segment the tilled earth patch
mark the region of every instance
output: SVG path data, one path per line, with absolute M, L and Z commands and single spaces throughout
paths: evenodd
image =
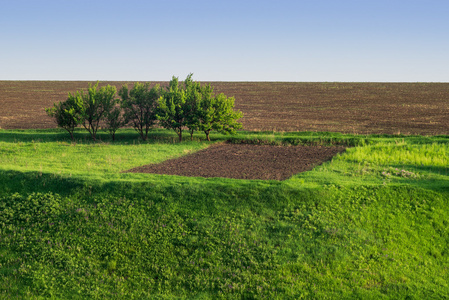
M 330 159 L 338 153 L 343 153 L 347 147 L 341 146 L 279 146 L 259 145 L 237 144 L 218 144 L 192 154 L 176 159 L 168 160 L 158 164 L 152 164 L 134 168 L 125 172 L 162 174 L 198 177 L 220 177 L 240 179 L 285 180 L 298 173 L 308 171 Z

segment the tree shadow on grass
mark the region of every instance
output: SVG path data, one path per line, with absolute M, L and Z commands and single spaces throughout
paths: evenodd
M 69 134 L 65 131 L 61 129 L 49 129 L 41 130 L 37 129 L 17 130 L 0 130 L 0 142 L 16 143 L 17 142 L 59 142 L 87 144 L 92 143 L 102 143 L 102 142 L 118 144 L 149 143 L 161 142 L 168 143 L 172 143 L 177 142 L 177 136 L 173 133 L 167 130 L 157 129 L 153 131 L 149 132 L 147 141 L 143 141 L 135 130 L 131 129 L 125 129 L 116 133 L 114 142 L 109 133 L 103 131 L 97 133 L 97 142 L 93 141 L 89 133 L 83 129 L 79 128 L 74 131 L 74 141 L 72 141 Z

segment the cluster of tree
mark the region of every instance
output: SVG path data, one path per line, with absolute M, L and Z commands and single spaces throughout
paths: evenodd
M 222 94 L 215 95 L 213 89 L 210 85 L 202 85 L 198 82 L 193 82 L 191 73 L 182 84 L 174 76 L 165 89 L 156 84 L 151 88 L 149 83 L 135 83 L 130 90 L 126 84 L 118 92 L 120 98 L 116 98 L 117 92 L 116 87 L 108 85 L 104 87 L 98 88 L 98 82 L 94 86 L 90 85 L 87 92 L 78 91 L 74 94 L 69 93 L 66 101 L 55 103 L 53 107 L 45 109 L 48 115 L 54 118 L 58 126 L 69 132 L 72 139 L 75 128 L 81 125 L 89 132 L 93 140 L 96 140 L 97 132 L 100 127 L 108 131 L 114 141 L 116 131 L 123 126 L 131 125 L 139 134 L 143 140 L 147 140 L 150 129 L 157 125 L 175 131 L 181 142 L 183 130 L 188 130 L 192 140 L 194 131 L 203 131 L 206 135 L 207 140 L 210 140 L 209 135 L 212 130 L 227 134 L 233 133 L 243 125 L 236 121 L 242 117 L 242 112 L 234 110 L 234 98 Z

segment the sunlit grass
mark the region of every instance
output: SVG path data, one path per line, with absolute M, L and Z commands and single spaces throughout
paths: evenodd
M 117 173 L 138 166 L 159 162 L 191 153 L 207 147 L 211 143 L 186 142 L 179 144 L 155 143 L 148 144 L 142 143 L 132 145 L 101 143 L 94 144 L 92 143 L 85 144 L 62 142 L 53 142 L 41 143 L 37 142 L 25 143 L 20 142 L 16 143 L 10 143 L 0 142 L 0 154 L 1 168 L 5 170 L 30 171 L 36 171 L 48 173 L 67 174 L 87 174 L 94 175 L 103 174 L 105 175 Z
M 434 143 L 426 144 L 409 144 L 404 141 L 398 143 L 392 142 L 383 142 L 371 146 L 361 147 L 357 147 L 349 150 L 345 156 L 345 160 L 357 162 L 368 162 L 379 166 L 394 165 L 422 166 L 441 167 L 449 167 L 449 144 Z
M 235 142 L 245 142 L 332 144 L 346 143 L 354 147 L 309 172 L 298 174 L 285 181 L 242 180 L 219 178 L 201 178 L 148 174 L 122 174 L 122 170 L 187 154 L 207 147 L 211 143 L 197 142 L 172 143 L 170 133 L 158 132 L 152 137 L 161 139 L 143 143 L 124 134 L 118 142 L 107 141 L 92 143 L 82 137 L 75 143 L 55 138 L 57 131 L 36 131 L 40 141 L 27 131 L 4 132 L 0 136 L 0 298 L 165 299 L 302 299 L 366 299 L 445 298 L 449 293 L 447 279 L 449 275 L 449 180 L 448 168 L 449 139 L 445 137 L 414 137 L 356 136 L 326 133 L 241 133 L 233 138 Z M 215 134 L 214 141 L 223 141 L 229 137 Z

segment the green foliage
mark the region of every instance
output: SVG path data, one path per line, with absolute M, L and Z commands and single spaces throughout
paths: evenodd
M 121 98 L 121 107 L 123 108 L 124 112 L 125 123 L 131 123 L 134 128 L 143 140 L 147 140 L 149 129 L 154 126 L 157 119 L 156 114 L 157 106 L 161 91 L 159 85 L 156 85 L 151 88 L 149 83 L 142 83 L 136 82 L 131 90 L 125 85 L 120 89 L 119 94 Z
M 174 130 L 178 136 L 180 143 L 182 140 L 182 135 L 183 127 L 186 126 L 187 122 L 186 102 L 187 98 L 186 90 L 179 83 L 178 78 L 173 76 L 167 88 L 162 93 L 162 95 L 159 99 L 158 104 L 158 108 L 157 117 L 161 126 L 165 128 L 170 130 Z
M 209 136 L 212 129 L 224 134 L 235 134 L 236 130 L 242 128 L 242 124 L 236 121 L 243 116 L 243 113 L 239 111 L 234 111 L 234 97 L 227 98 L 222 92 L 214 97 L 211 97 L 211 89 L 206 87 L 204 90 L 204 95 L 205 95 L 201 104 L 201 111 L 199 120 L 199 129 L 206 133 L 206 137 L 210 142 L 210 138 Z
M 117 101 L 114 99 L 116 92 L 116 88 L 113 86 L 106 86 L 98 89 L 98 82 L 93 86 L 89 84 L 88 92 L 81 91 L 77 91 L 73 94 L 70 92 L 66 101 L 57 103 L 51 108 L 45 109 L 48 115 L 55 118 L 55 120 L 59 127 L 63 128 L 69 132 L 72 140 L 74 140 L 73 132 L 78 125 L 82 124 L 85 129 L 89 132 L 93 140 L 95 141 L 97 136 L 97 132 L 100 126 L 100 122 L 104 120 L 108 115 L 108 125 L 111 129 L 111 118 L 110 114 Z M 112 121 L 113 125 L 118 127 L 118 122 Z
M 108 85 L 98 89 L 98 82 L 93 86 L 89 84 L 88 92 L 84 94 L 84 91 L 77 91 L 75 95 L 69 94 L 69 98 L 75 98 L 75 101 L 80 105 L 78 107 L 82 122 L 83 127 L 90 133 L 93 140 L 95 141 L 97 133 L 100 123 L 104 118 L 112 109 L 116 102 L 115 98 L 116 90 L 115 86 Z
M 56 124 L 61 128 L 65 129 L 69 133 L 72 140 L 74 140 L 74 136 L 73 134 L 75 129 L 80 123 L 82 119 L 78 110 L 79 104 L 76 98 L 75 98 L 70 95 L 66 101 L 62 102 L 55 103 L 52 107 L 45 109 L 46 113 L 51 117 L 55 119 Z
M 125 125 L 126 123 L 121 110 L 119 106 L 114 106 L 110 111 L 106 112 L 104 120 L 105 128 L 110 134 L 112 138 L 113 141 L 115 141 L 115 134 L 117 130 Z
M 213 90 L 210 84 L 202 86 L 199 82 L 192 81 L 192 74 L 189 74 L 184 82 L 184 88 L 178 82 L 178 78 L 173 77 L 168 88 L 159 101 L 159 116 L 160 124 L 165 128 L 174 130 L 178 134 L 180 142 L 182 139 L 182 128 L 187 126 L 193 141 L 193 135 L 194 131 L 199 130 L 205 132 L 207 141 L 210 141 L 210 131 L 215 130 L 224 134 L 235 134 L 236 130 L 242 128 L 242 124 L 236 121 L 244 115 L 239 111 L 234 111 L 234 97 L 227 98 L 224 94 L 214 95 Z
M 193 135 L 194 131 L 198 130 L 200 125 L 201 111 L 201 107 L 204 96 L 204 89 L 199 82 L 194 82 L 192 79 L 192 74 L 189 74 L 184 83 L 185 88 L 186 92 L 186 101 L 184 105 L 184 113 L 186 116 L 186 126 L 188 129 L 191 136 L 191 140 L 193 140 Z
M 130 90 L 126 84 L 118 91 L 121 101 L 114 99 L 116 92 L 116 88 L 111 86 L 102 87 L 98 90 L 98 81 L 94 86 L 89 85 L 88 92 L 80 91 L 69 95 L 67 100 L 54 105 L 54 107 L 46 109 L 48 115 L 55 118 L 58 126 L 68 131 L 74 141 L 73 131 L 80 123 L 89 132 L 93 140 L 96 141 L 99 127 L 102 122 L 109 133 L 114 141 L 118 129 L 129 123 L 139 134 L 142 140 L 147 141 L 149 131 L 159 120 L 159 125 L 175 132 L 178 136 L 179 141 L 182 141 L 182 130 L 187 127 L 193 141 L 193 135 L 196 130 L 205 131 L 207 140 L 210 141 L 210 133 L 213 129 L 223 134 L 234 133 L 236 129 L 242 128 L 242 124 L 236 121 L 243 116 L 240 111 L 234 111 L 234 98 L 228 98 L 223 94 L 213 96 L 213 88 L 209 85 L 201 86 L 200 82 L 193 82 L 191 73 L 184 82 L 182 86 L 176 77 L 172 77 L 167 88 L 163 91 L 157 84 L 151 88 L 149 83 L 136 83 Z M 115 105 L 120 101 L 120 108 Z

